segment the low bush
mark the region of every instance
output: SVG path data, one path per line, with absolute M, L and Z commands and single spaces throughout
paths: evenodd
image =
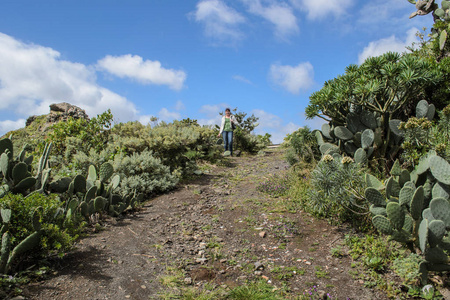
M 164 192 L 170 190 L 177 184 L 179 179 L 175 174 L 171 173 L 170 168 L 162 163 L 160 159 L 153 156 L 153 152 L 146 150 L 139 154 L 135 153 L 129 156 L 126 156 L 122 154 L 115 157 L 114 162 L 114 170 L 120 175 L 121 179 L 120 188 L 123 195 L 131 194 L 135 191 L 147 195 Z
M 329 218 L 329 220 L 337 223 L 350 222 L 361 229 L 371 226 L 369 218 L 368 206 L 367 202 L 362 195 L 365 186 L 363 169 L 350 158 L 346 157 L 341 158 L 341 161 L 337 161 L 338 156 L 325 155 L 312 172 L 310 178 L 310 188 L 308 192 L 308 197 L 309 201 L 306 204 L 306 209 L 315 215 L 321 217 Z

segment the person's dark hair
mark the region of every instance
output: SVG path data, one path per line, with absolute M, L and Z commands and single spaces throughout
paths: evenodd
M 227 111 L 231 112 L 230 108 L 226 108 L 225 111 L 226 112 Z

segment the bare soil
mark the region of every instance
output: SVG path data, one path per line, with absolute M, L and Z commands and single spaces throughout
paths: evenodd
M 103 230 L 80 240 L 73 251 L 54 263 L 55 273 L 45 280 L 23 287 L 25 298 L 32 299 L 157 299 L 168 287 L 160 282 L 170 266 L 185 272 L 185 284 L 201 287 L 207 282 L 214 283 L 225 288 L 232 288 L 257 279 L 264 279 L 276 288 L 289 287 L 293 296 L 301 294 L 312 285 L 338 299 L 387 299 L 380 291 L 365 288 L 361 281 L 352 277 L 351 257 L 347 256 L 343 240 L 347 229 L 330 226 L 326 221 L 316 219 L 304 212 L 288 213 L 273 204 L 278 200 L 256 190 L 258 183 L 270 174 L 282 172 L 288 168 L 281 149 L 268 149 L 265 156 L 230 157 L 228 166 L 211 166 L 204 174 L 186 183 L 179 185 L 176 190 L 147 201 L 141 210 L 117 220 L 109 220 Z M 343 257 L 333 257 L 331 250 L 342 244 Z M 294 223 L 294 233 L 289 231 Z

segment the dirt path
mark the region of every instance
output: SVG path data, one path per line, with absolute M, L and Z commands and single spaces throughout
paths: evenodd
M 349 274 L 351 259 L 347 256 L 340 258 L 332 256 L 331 249 L 339 246 L 344 235 L 338 228 L 330 226 L 324 221 L 315 219 L 304 212 L 293 214 L 280 211 L 277 200 L 257 191 L 256 187 L 259 180 L 265 176 L 285 170 L 287 166 L 279 149 L 268 149 L 265 156 L 229 158 L 230 166 L 211 167 L 206 174 L 168 194 L 160 196 L 146 203 L 140 212 L 113 223 L 102 231 L 81 240 L 77 245 L 77 249 L 59 261 L 54 275 L 47 280 L 24 287 L 25 296 L 31 299 L 158 299 L 170 287 L 161 283 L 161 279 L 169 270 L 183 273 L 185 284 L 201 287 L 208 282 L 213 282 L 225 289 L 244 284 L 249 280 L 262 279 L 271 283 L 276 288 L 290 288 L 292 295 L 302 294 L 306 288 L 313 285 L 339 299 L 385 299 L 383 295 L 364 287 Z

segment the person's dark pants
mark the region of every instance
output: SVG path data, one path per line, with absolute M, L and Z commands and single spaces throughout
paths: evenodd
M 232 156 L 233 150 L 232 146 L 233 140 L 233 131 L 223 131 L 222 136 L 223 134 L 224 146 L 224 150 L 226 151 L 229 150 Z

